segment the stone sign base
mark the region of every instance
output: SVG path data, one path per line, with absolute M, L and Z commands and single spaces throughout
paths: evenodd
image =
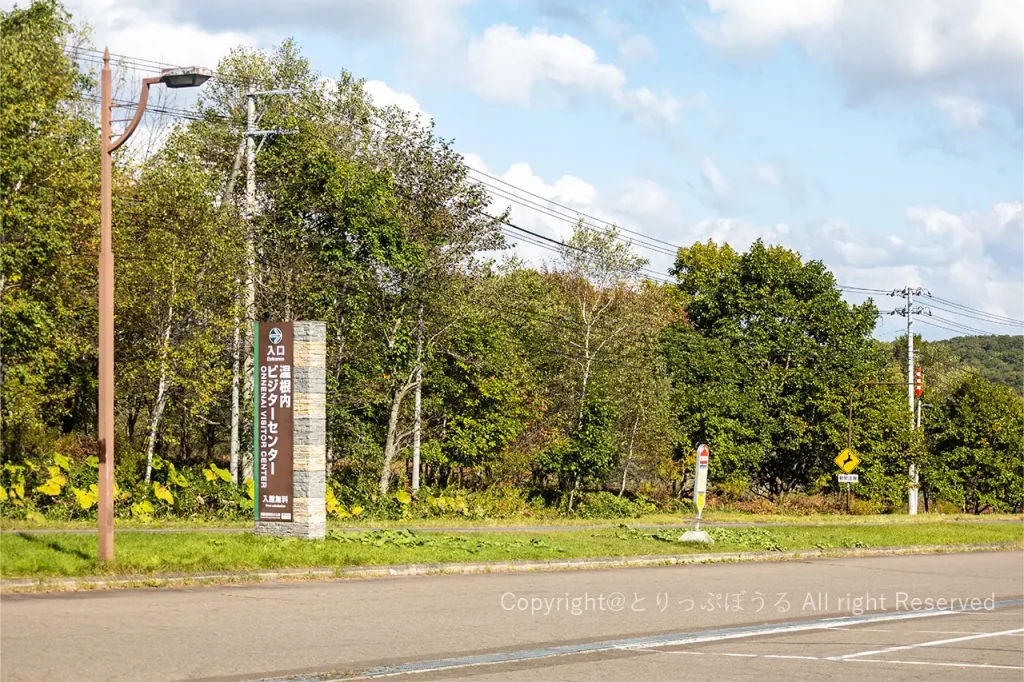
M 293 520 L 289 522 L 256 520 L 255 534 L 308 539 L 324 539 L 326 531 L 326 387 L 325 370 L 326 348 L 326 322 L 294 322 L 293 373 Z

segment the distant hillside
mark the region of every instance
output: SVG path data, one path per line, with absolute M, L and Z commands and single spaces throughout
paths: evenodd
M 963 336 L 935 342 L 936 345 L 944 345 L 967 365 L 975 369 L 983 376 L 992 381 L 1012 386 L 1020 393 L 1024 394 L 1024 337 L 1017 335 L 989 335 L 985 336 Z

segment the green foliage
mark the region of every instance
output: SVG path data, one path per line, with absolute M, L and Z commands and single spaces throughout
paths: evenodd
M 847 396 L 864 381 L 900 381 L 906 344 L 874 342 L 874 304 L 847 305 L 823 264 L 759 242 L 744 253 L 708 242 L 679 250 L 673 287 L 643 280 L 645 263 L 615 226 L 577 225 L 555 262 L 533 270 L 514 259 L 492 260 L 504 244 L 500 217 L 486 214 L 492 200 L 451 143 L 396 107 L 376 108 L 358 79 L 343 71 L 329 90 L 292 40 L 269 50 L 236 48 L 218 66 L 218 76 L 199 90 L 199 119 L 178 124 L 149 154 L 129 145 L 117 153 L 113 181 L 117 337 L 115 513 L 120 519 L 249 519 L 254 483 L 229 463 L 234 377 L 246 392 L 247 318 L 326 320 L 328 511 L 333 519 L 624 517 L 686 506 L 697 442 L 710 444 L 713 503 L 763 508 L 832 508 L 839 496 L 831 460 L 845 442 Z M 0 196 L 4 233 L 0 263 L 0 516 L 71 521 L 95 516 L 97 499 L 95 258 L 98 210 L 98 147 L 93 80 L 67 56 L 85 38 L 58 2 L 46 0 L 0 13 L 4 60 L 0 75 Z M 855 395 L 853 444 L 863 458 L 859 505 L 866 510 L 898 511 L 904 503 L 909 464 L 921 465 L 926 504 L 981 511 L 1021 506 L 1019 403 L 984 382 L 984 377 L 1022 389 L 1020 336 L 919 343 L 928 401 L 937 408 L 925 417 L 925 437 L 910 431 L 901 388 L 868 387 Z M 256 161 L 257 212 L 248 217 L 239 210 L 246 188 L 238 173 L 246 95 L 237 83 L 297 93 L 261 101 L 261 127 L 298 131 L 266 139 Z M 408 488 L 416 390 L 421 394 L 422 489 L 414 497 Z M 252 427 L 242 418 L 239 441 L 246 451 Z M 252 309 L 246 301 L 246 281 L 255 283 Z M 981 367 L 983 379 L 966 376 L 970 366 Z
M 714 542 L 730 545 L 736 545 L 766 551 L 781 551 L 785 548 L 781 543 L 777 532 L 763 528 L 743 528 L 739 529 L 721 528 L 713 528 L 708 531 Z
M 579 425 L 567 443 L 559 447 L 551 448 L 540 462 L 542 470 L 554 472 L 577 487 L 591 480 L 600 480 L 612 470 L 617 453 L 612 430 L 614 415 L 613 407 L 604 399 L 591 395 L 584 404 Z
M 824 474 L 832 472 L 831 459 L 843 443 L 845 397 L 861 381 L 874 378 L 884 367 L 882 357 L 871 338 L 877 310 L 871 301 L 854 306 L 844 302 L 832 276 L 819 261 L 802 262 L 797 253 L 756 242 L 745 255 L 711 242 L 681 249 L 674 268 L 685 303 L 686 321 L 671 326 L 662 339 L 672 378 L 674 411 L 679 421 L 680 447 L 686 457 L 700 441 L 710 444 L 712 481 L 739 475 L 750 480 L 756 491 L 774 497 L 790 491 L 812 487 Z
M 1024 337 L 1017 335 L 992 335 L 988 336 L 971 336 L 957 337 L 933 343 L 946 348 L 965 365 L 987 380 L 1014 388 L 1018 394 L 1024 395 Z
M 478 537 L 425 535 L 406 529 L 385 529 L 356 533 L 346 533 L 330 530 L 327 538 L 344 543 L 357 543 L 380 548 L 393 547 L 398 548 L 427 547 L 449 551 L 455 551 L 476 554 L 484 550 L 498 549 L 513 552 L 520 550 L 524 547 L 539 548 L 561 553 L 567 550 L 551 544 L 540 538 L 534 538 L 524 541 L 505 542 L 498 540 L 489 540 Z
M 580 494 L 578 502 L 572 511 L 573 516 L 581 518 L 636 518 L 657 511 L 657 506 L 642 497 L 632 499 L 625 497 L 620 497 L 608 492 L 600 491 L 598 492 L 588 492 Z
M 1024 400 L 1009 387 L 992 383 L 976 375 L 968 375 L 937 407 L 929 421 L 932 426 L 930 455 L 923 473 L 928 485 L 943 497 L 958 504 L 963 511 L 978 513 L 990 508 L 999 511 L 1019 511 L 1024 509 Z
M 94 107 L 82 100 L 92 81 L 78 70 L 63 48 L 80 41 L 69 16 L 57 2 L 44 1 L 0 12 L 0 33 L 3 37 L 3 67 L 0 71 L 0 140 L 4 140 L 0 163 L 0 196 L 3 237 L 0 261 L 0 448 L 5 454 L 43 456 L 56 430 L 77 430 L 93 418 L 95 386 L 89 372 L 95 368 L 95 259 L 88 256 L 96 250 L 94 237 L 98 215 L 98 144 L 90 113 Z

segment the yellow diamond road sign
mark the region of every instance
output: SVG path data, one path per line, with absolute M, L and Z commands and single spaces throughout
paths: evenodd
M 833 460 L 844 473 L 849 474 L 858 466 L 861 460 L 853 450 L 848 447 L 840 452 L 838 456 Z

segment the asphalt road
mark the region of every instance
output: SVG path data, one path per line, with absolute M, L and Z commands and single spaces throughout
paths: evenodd
M 1024 557 L 1018 552 L 983 553 L 561 572 L 286 583 L 229 587 L 0 596 L 0 678 L 4 680 L 300 680 L 363 677 L 408 672 L 414 680 L 510 680 L 829 679 L 1021 679 L 1024 674 Z M 926 599 L 945 599 L 937 612 Z

